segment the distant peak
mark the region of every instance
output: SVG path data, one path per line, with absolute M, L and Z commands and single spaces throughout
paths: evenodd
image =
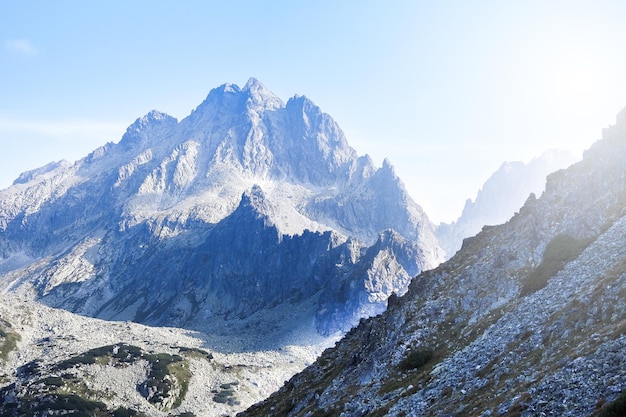
M 306 105 L 306 106 L 313 107 L 317 108 L 317 107 L 308 97 L 304 95 L 299 95 L 297 94 L 288 100 L 288 106 L 292 106 L 296 104 L 298 104 L 303 107 Z
M 248 106 L 253 109 L 267 109 L 283 107 L 285 106 L 281 99 L 268 89 L 259 81 L 255 78 L 250 78 L 245 85 L 242 91 L 243 92 L 248 94 Z
M 264 90 L 266 89 L 264 85 L 257 79 L 253 77 L 249 78 L 243 89 L 244 91 L 255 90 Z
M 241 90 L 239 86 L 235 84 L 230 83 L 226 83 L 224 84 L 223 84 L 217 88 L 212 90 L 213 91 L 217 91 L 225 93 L 237 93 L 241 92 Z
M 156 120 L 160 120 L 169 118 L 173 118 L 167 114 L 157 110 L 151 110 L 143 117 L 149 119 Z
M 128 129 L 143 129 L 148 125 L 153 123 L 166 122 L 177 122 L 176 118 L 165 113 L 161 112 L 157 110 L 152 110 L 145 115 L 137 119 Z
M 262 201 L 265 200 L 265 194 L 261 187 L 257 184 L 254 184 L 250 189 L 245 191 L 243 194 L 242 198 L 244 198 L 248 201 L 252 203 L 257 203 Z
M 152 110 L 145 115 L 135 120 L 135 122 L 128 127 L 119 144 L 125 144 L 127 145 L 139 142 L 146 138 L 145 132 L 157 128 L 167 127 L 176 125 L 178 121 L 176 118 L 167 114 L 156 110 Z
M 236 108 L 243 105 L 252 110 L 263 110 L 284 107 L 283 102 L 260 82 L 255 78 L 250 78 L 242 89 L 238 85 L 230 83 L 226 83 L 210 91 L 207 97 L 193 112 L 198 112 L 195 117 L 199 114 L 203 114 L 208 109 L 214 108 L 214 106 Z
M 382 169 L 385 171 L 390 171 L 392 175 L 395 175 L 395 170 L 388 158 L 384 158 L 382 166 Z

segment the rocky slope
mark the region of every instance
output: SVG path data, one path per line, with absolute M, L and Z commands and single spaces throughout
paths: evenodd
M 569 151 L 557 150 L 549 150 L 528 163 L 518 162 L 504 162 L 497 171 L 493 173 L 478 192 L 475 200 L 467 199 L 462 214 L 456 221 L 449 224 L 443 223 L 438 226 L 436 232 L 439 243 L 446 254 L 446 258 L 451 258 L 461 247 L 464 238 L 475 236 L 486 225 L 498 225 L 507 221 L 522 207 L 528 196 L 532 193 L 538 196 L 543 193 L 547 175 L 560 169 L 565 168 L 578 160 Z
M 619 114 L 616 125 L 604 130 L 602 139 L 589 149 L 581 162 L 549 176 L 544 194 L 538 199 L 531 195 L 519 212 L 504 225 L 484 228 L 476 237 L 465 240 L 462 249 L 446 263 L 415 278 L 404 298 L 391 297 L 387 312 L 362 322 L 333 348 L 328 350 L 311 366 L 293 378 L 273 396 L 248 410 L 240 416 L 450 416 L 459 415 L 559 416 L 624 415 L 626 399 L 626 213 L 626 109 Z
M 0 290 L 15 292 L 73 312 L 105 319 L 130 320 L 152 325 L 171 325 L 202 330 L 213 329 L 224 319 L 238 320 L 285 304 L 324 334 L 347 330 L 365 316 L 382 311 L 390 294 L 404 292 L 411 276 L 437 265 L 442 258 L 431 222 L 410 197 L 388 161 L 377 169 L 367 155 L 358 157 L 335 122 L 308 99 L 299 95 L 284 103 L 253 78 L 242 88 L 228 83 L 211 91 L 205 101 L 181 121 L 155 110 L 135 121 L 117 144 L 109 143 L 76 163 L 57 162 L 21 175 L 10 188 L 0 191 Z M 318 306 L 312 310 L 308 307 L 312 299 Z M 337 293 L 326 290 L 335 285 Z
M 53 309 L 6 293 L 0 304 L 0 416 L 80 415 L 99 416 L 180 416 L 191 417 L 232 415 L 273 392 L 292 375 L 314 360 L 326 343 L 322 338 L 311 335 L 306 346 L 291 344 L 287 339 L 280 349 L 251 352 L 243 349 L 236 338 L 216 336 L 172 328 L 149 327 L 129 322 L 111 322 L 79 316 L 60 309 Z

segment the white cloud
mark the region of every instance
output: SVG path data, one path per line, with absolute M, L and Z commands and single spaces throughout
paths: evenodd
M 27 39 L 13 39 L 5 41 L 5 48 L 17 53 L 24 55 L 33 55 L 37 53 L 38 49 Z

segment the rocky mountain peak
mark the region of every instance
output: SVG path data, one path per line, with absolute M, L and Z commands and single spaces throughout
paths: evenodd
M 244 318 L 287 303 L 302 309 L 302 322 L 326 334 L 348 328 L 364 316 L 380 311 L 392 291 L 406 289 L 409 278 L 419 271 L 434 267 L 441 259 L 430 221 L 406 193 L 387 161 L 380 170 L 350 147 L 337 123 L 306 97 L 298 96 L 285 105 L 256 79 L 250 79 L 243 88 L 228 83 L 212 90 L 201 104 L 181 122 L 156 110 L 134 121 L 119 144 L 106 144 L 70 167 L 58 166 L 45 168 L 26 177 L 35 179 L 0 192 L 0 287 L 27 292 L 49 305 L 100 318 L 196 328 L 210 325 L 204 319 Z M 333 324 L 324 322 L 322 293 L 330 281 L 339 288 L 359 288 L 347 293 L 351 301 L 329 293 Z M 367 250 L 387 228 L 412 244 L 398 244 L 400 237 Z
M 243 210 L 249 212 L 254 217 L 258 219 L 263 219 L 265 226 L 268 227 L 275 226 L 272 218 L 276 218 L 279 210 L 268 198 L 260 186 L 255 183 L 250 189 L 245 191 L 242 195 L 241 201 L 237 210 Z
M 261 113 L 265 111 L 278 109 L 285 106 L 281 99 L 268 89 L 260 82 L 254 78 L 250 78 L 242 89 L 237 84 L 226 83 L 210 91 L 206 99 L 196 108 L 188 118 L 194 126 L 209 123 L 217 117 L 222 117 L 228 115 L 233 116 L 241 114 L 243 112 Z
M 242 90 L 248 97 L 246 103 L 250 110 L 259 111 L 270 110 L 284 107 L 285 105 L 281 99 L 268 89 L 259 81 L 255 78 L 250 78 L 247 82 Z
M 145 115 L 139 118 L 128 127 L 120 142 L 121 146 L 130 146 L 143 143 L 148 139 L 155 136 L 160 135 L 163 131 L 174 128 L 178 123 L 177 119 L 167 114 L 156 110 L 152 110 Z

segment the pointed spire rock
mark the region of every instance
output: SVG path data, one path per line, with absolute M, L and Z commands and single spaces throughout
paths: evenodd
M 281 99 L 268 89 L 259 81 L 255 78 L 250 78 L 245 85 L 242 92 L 247 93 L 249 97 L 247 101 L 249 108 L 253 110 L 263 110 L 280 108 L 285 106 Z

